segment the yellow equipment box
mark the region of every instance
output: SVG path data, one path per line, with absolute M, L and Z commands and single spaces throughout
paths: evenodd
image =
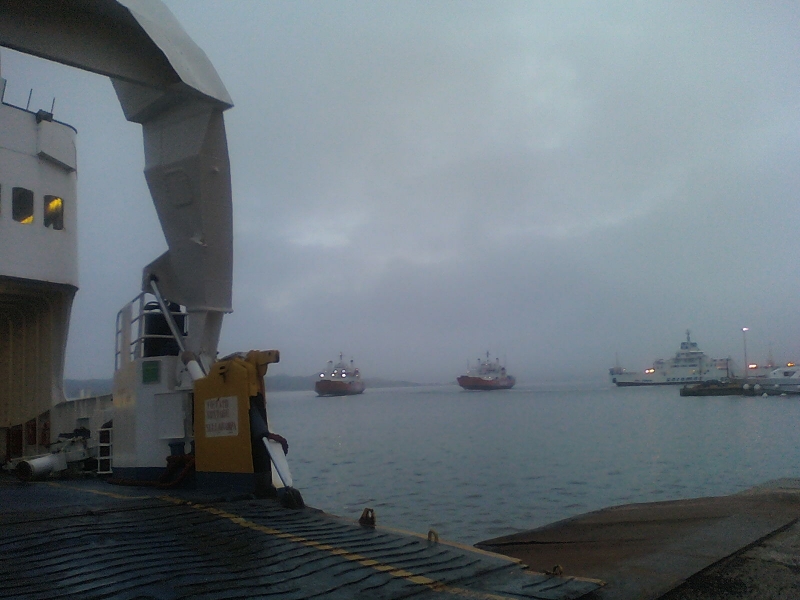
M 207 376 L 194 381 L 194 416 L 195 466 L 197 472 L 222 473 L 254 473 L 253 465 L 249 411 L 250 407 L 250 398 L 264 392 L 263 380 L 268 364 L 279 361 L 279 351 L 249 351 L 245 357 L 237 356 L 215 363 Z

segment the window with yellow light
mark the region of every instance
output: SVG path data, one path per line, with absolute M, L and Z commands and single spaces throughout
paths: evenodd
M 44 195 L 44 226 L 56 230 L 63 230 L 64 214 L 63 200 L 61 197 L 52 195 Z

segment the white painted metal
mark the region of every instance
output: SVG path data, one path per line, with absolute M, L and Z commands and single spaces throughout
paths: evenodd
M 185 306 L 189 314 L 185 348 L 195 353 L 201 367 L 208 368 L 215 357 L 224 313 L 231 311 L 232 263 L 232 220 L 230 168 L 222 113 L 233 103 L 206 55 L 191 40 L 165 6 L 157 0 L 109 0 L 93 2 L 52 2 L 44 0 L 5 3 L 0 21 L 0 45 L 109 76 L 127 119 L 143 125 L 145 174 L 169 249 L 144 269 L 142 289 L 147 292 L 154 277 L 166 299 Z M 74 133 L 40 115 L 3 108 L 0 123 L 4 145 L 0 153 L 0 274 L 16 286 L 9 291 L 0 286 L 0 294 L 21 294 L 19 279 L 36 283 L 27 293 L 31 306 L 42 306 L 31 313 L 17 302 L 0 314 L 0 339 L 7 342 L 0 350 L 0 434 L 9 434 L 3 427 L 20 425 L 60 400 L 64 350 L 71 303 L 78 282 L 74 240 L 76 220 Z M 130 335 L 130 322 L 119 318 L 114 398 L 114 464 L 125 467 L 163 467 L 168 444 L 159 434 L 159 422 L 170 422 L 170 434 L 178 434 L 179 402 L 170 400 L 185 369 L 173 356 L 145 358 L 135 353 L 137 342 Z M 33 224 L 23 224 L 11 219 L 5 192 L 8 186 L 24 186 L 35 193 Z M 52 192 L 64 199 L 64 227 L 62 231 L 36 229 L 43 217 L 40 198 L 66 181 L 72 185 Z M 158 362 L 163 376 L 158 383 L 143 383 L 143 367 Z
M 46 476 L 52 472 L 56 472 L 66 470 L 67 466 L 66 454 L 62 453 L 57 453 L 20 461 L 15 468 L 21 473 L 23 479 L 35 479 Z
M 191 360 L 188 362 L 186 362 L 186 367 L 193 381 L 206 377 L 196 360 Z
M 77 187 L 75 167 L 66 164 L 75 165 L 75 132 L 71 127 L 57 122 L 37 121 L 35 113 L 0 103 L 0 219 L 0 276 L 68 285 L 77 288 L 78 280 L 77 255 Z M 13 220 L 13 191 L 15 187 L 33 191 L 33 220 L 26 224 Z M 63 230 L 44 227 L 44 195 L 54 195 L 63 198 Z
M 0 429 L 6 439 L 10 429 L 35 419 L 36 443 L 31 445 L 27 435 L 23 436 L 21 450 L 22 454 L 37 453 L 46 450 L 41 437 L 49 408 L 64 400 L 62 385 L 64 358 L 71 305 L 77 288 L 77 204 L 75 158 L 75 131 L 67 125 L 40 117 L 29 111 L 0 102 Z M 45 196 L 57 197 L 62 210 L 60 228 L 45 226 Z M 32 212 L 23 223 L 15 212 L 15 187 L 30 196 Z M 1 444 L 0 459 L 6 454 L 6 444 Z
M 178 441 L 191 442 L 186 426 L 190 414 L 186 411 L 189 401 L 189 390 L 176 390 L 177 380 L 175 375 L 179 359 L 175 355 L 134 360 L 115 373 L 114 414 L 114 468 L 163 469 L 166 465 L 166 458 L 171 452 L 169 444 Z M 144 372 L 156 365 L 160 375 L 158 382 L 145 383 Z
M 265 437 L 263 442 L 269 454 L 271 462 L 274 467 L 273 474 L 273 484 L 277 487 L 291 487 L 293 482 L 289 466 L 282 448 L 281 444 Z M 281 485 L 276 484 L 274 475 L 276 474 Z
M 122 309 L 118 315 L 117 350 L 117 366 L 114 376 L 114 450 L 113 465 L 115 469 L 163 469 L 166 465 L 166 457 L 171 454 L 170 444 L 183 442 L 185 446 L 191 443 L 192 437 L 191 397 L 192 381 L 186 366 L 178 356 L 147 356 L 147 340 L 159 340 L 167 336 L 147 334 L 146 316 L 161 316 L 161 310 L 148 312 L 145 308 L 154 296 L 141 294 Z

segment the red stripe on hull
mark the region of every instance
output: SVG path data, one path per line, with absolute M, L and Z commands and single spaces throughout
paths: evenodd
M 315 390 L 318 395 L 323 396 L 336 396 L 355 395 L 363 393 L 365 386 L 362 381 L 353 381 L 349 382 L 343 381 L 320 380 L 315 383 Z
M 457 378 L 458 385 L 467 390 L 491 390 L 510 389 L 516 384 L 515 377 L 509 376 L 487 380 L 480 377 L 461 376 Z

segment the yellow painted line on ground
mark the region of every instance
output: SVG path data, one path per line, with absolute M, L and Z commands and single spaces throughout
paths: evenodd
M 403 579 L 415 584 L 427 587 L 433 591 L 455 595 L 478 600 L 516 600 L 511 597 L 450 586 L 442 582 L 387 564 L 323 543 L 252 522 L 240 516 L 217 508 L 196 503 L 169 496 L 159 496 L 163 500 L 174 504 L 188 506 L 197 510 L 203 511 L 228 520 L 240 526 L 309 547 L 328 552 L 344 559 L 392 576 Z
M 155 498 L 152 496 L 133 496 L 115 493 L 76 487 L 66 485 L 52 482 L 48 482 L 47 485 L 70 489 L 74 491 L 89 493 L 118 499 L 133 500 L 148 499 Z

